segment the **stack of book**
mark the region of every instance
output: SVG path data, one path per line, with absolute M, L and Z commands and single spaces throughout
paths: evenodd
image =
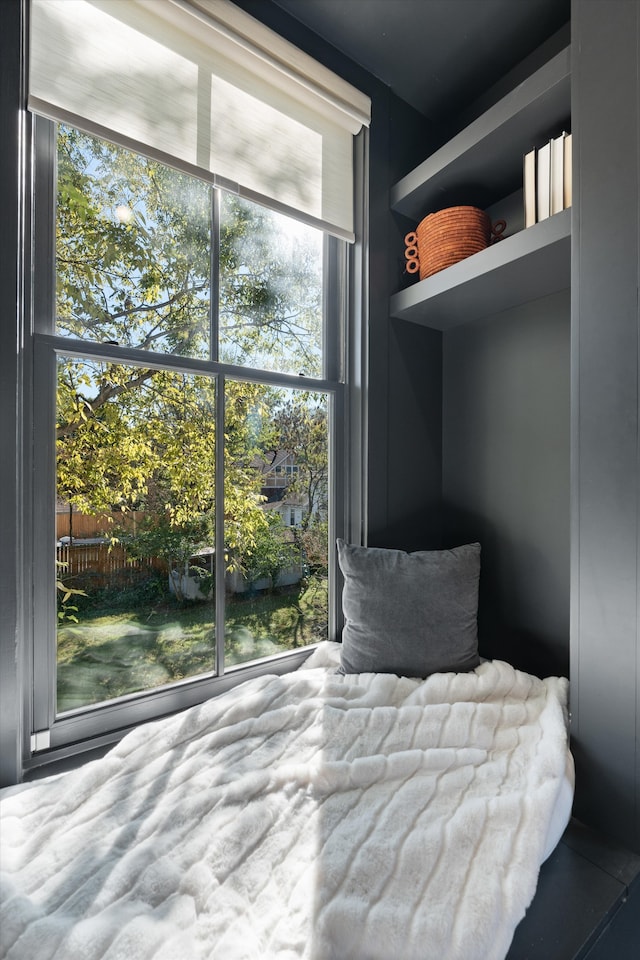
M 525 228 L 571 206 L 572 188 L 571 163 L 572 135 L 564 132 L 539 148 L 532 150 L 524 156 L 524 168 L 523 183 Z

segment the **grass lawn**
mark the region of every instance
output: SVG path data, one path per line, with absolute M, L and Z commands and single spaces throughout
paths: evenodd
M 64 620 L 58 628 L 57 710 L 61 712 L 167 684 L 180 679 L 211 672 L 214 668 L 215 612 L 212 602 L 196 602 L 180 605 L 173 599 L 164 597 L 116 610 L 111 605 L 92 606 L 78 613 L 79 623 Z M 326 581 L 311 578 L 306 586 L 285 592 L 227 599 L 225 613 L 225 662 L 227 666 L 245 662 L 326 639 L 327 633 L 327 604 Z

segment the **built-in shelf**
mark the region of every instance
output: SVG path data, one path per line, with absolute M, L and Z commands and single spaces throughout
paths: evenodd
M 571 210 L 567 209 L 543 221 L 517 233 L 393 295 L 390 302 L 390 313 L 392 317 L 406 320 L 443 331 L 570 287 Z
M 556 55 L 391 188 L 391 198 L 393 211 L 411 219 L 413 226 L 430 213 L 456 204 L 471 204 L 505 217 L 500 208 L 511 201 L 515 192 L 522 190 L 523 155 L 570 127 L 571 91 L 571 53 L 568 47 Z M 570 287 L 571 210 L 567 209 L 526 229 L 519 229 L 520 214 L 508 224 L 511 235 L 482 251 L 391 296 L 390 315 L 443 331 Z
M 522 157 L 532 148 L 537 147 L 569 125 L 571 106 L 571 63 L 570 48 L 565 48 L 391 188 L 391 206 L 397 212 L 417 222 L 428 214 L 450 205 L 467 203 L 485 208 L 522 186 Z

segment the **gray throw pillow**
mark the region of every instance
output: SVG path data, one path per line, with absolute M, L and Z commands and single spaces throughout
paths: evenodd
M 474 669 L 480 662 L 477 646 L 477 613 L 480 564 L 480 543 L 473 543 L 448 550 L 407 553 L 399 550 L 353 546 L 339 539 L 337 543 L 339 564 L 344 576 L 343 605 L 345 624 L 342 635 L 341 668 L 344 673 L 378 672 L 424 678 L 435 672 L 465 672 Z

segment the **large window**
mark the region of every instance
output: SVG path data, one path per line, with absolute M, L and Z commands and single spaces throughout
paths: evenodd
M 55 587 L 55 602 L 43 603 L 37 631 L 56 652 L 36 659 L 36 687 L 62 733 L 67 723 L 74 738 L 83 712 L 115 706 L 190 680 L 209 681 L 242 666 L 328 638 L 334 600 L 329 591 L 329 538 L 337 526 L 330 467 L 344 438 L 335 407 L 342 406 L 343 294 L 334 265 L 346 259 L 346 244 L 315 229 L 70 126 L 39 120 L 41 206 L 36 206 L 36 229 L 50 232 L 53 256 L 38 263 L 36 405 L 53 413 L 38 420 L 37 497 L 46 499 L 50 477 L 55 484 L 55 521 L 35 530 L 41 575 Z
M 368 122 L 368 99 L 226 0 L 157 0 L 152 5 L 88 0 L 31 0 L 28 98 L 33 138 L 33 443 L 26 455 L 33 484 L 33 564 L 32 751 L 92 745 L 136 723 L 194 703 L 258 672 L 292 669 L 311 643 L 335 636 L 340 617 L 332 543 L 356 527 L 360 493 L 349 472 L 351 452 L 358 450 L 357 414 L 363 399 L 349 384 L 355 361 L 349 271 L 362 261 L 358 238 L 357 170 L 364 170 L 363 152 L 354 149 L 354 137 Z

